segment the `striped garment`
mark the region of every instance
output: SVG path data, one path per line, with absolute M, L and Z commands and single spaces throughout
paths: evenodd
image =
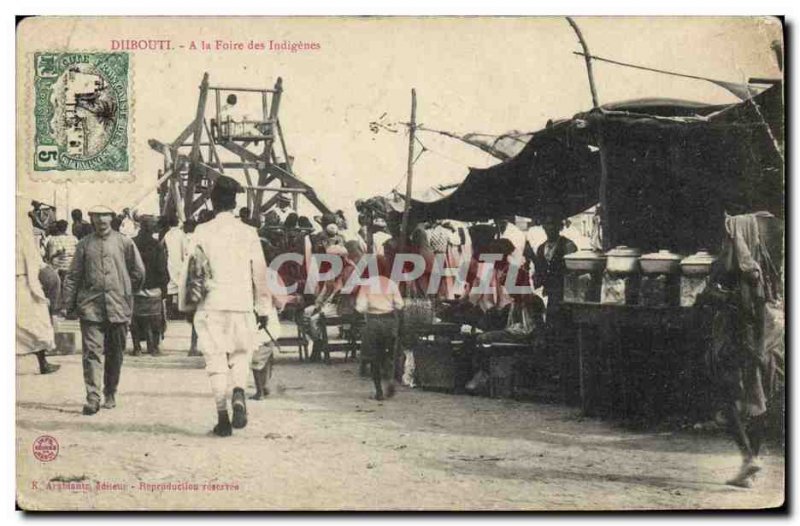
M 48 238 L 46 246 L 46 259 L 58 270 L 69 270 L 72 260 L 74 256 L 78 240 L 74 235 L 65 234 L 52 236 Z

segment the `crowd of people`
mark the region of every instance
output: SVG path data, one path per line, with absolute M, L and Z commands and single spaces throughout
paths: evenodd
M 359 201 L 359 229 L 351 232 L 342 211 L 322 214 L 312 220 L 293 211 L 290 197 L 280 194 L 274 207 L 262 216 L 242 207 L 235 217 L 236 195 L 243 190 L 237 182 L 226 177 L 217 182 L 211 196 L 212 209 L 204 209 L 181 224 L 176 217 L 159 217 L 99 206 L 89 209 L 87 223 L 81 210 L 71 211 L 72 226 L 65 220 L 43 222 L 34 207 L 31 243 L 35 250 L 22 253 L 37 260 L 37 287 L 27 287 L 45 298 L 51 323 L 54 316 L 80 320 L 86 394 L 85 415 L 114 407 L 128 335 L 132 343 L 131 355 L 142 355 L 142 341 L 149 356 L 158 356 L 168 320 L 185 318 L 193 325 L 189 356 L 204 356 L 219 414 L 216 433 L 224 435 L 245 423 L 244 392 L 246 364 L 251 361 L 258 400 L 268 394 L 267 383 L 280 330 L 279 311 L 291 312 L 311 345 L 311 361 L 328 359 L 326 320 L 333 317 L 359 319 L 360 331 L 362 371 L 371 370 L 377 400 L 394 394 L 396 381 L 411 381 L 407 365 L 396 354 L 401 311 L 406 303 L 418 308 L 437 301 L 437 317 L 477 327 L 480 342 L 525 340 L 549 318 L 555 319 L 562 292 L 563 256 L 576 249 L 574 244 L 559 234 L 563 219 L 552 213 L 544 222 L 545 239 L 536 245 L 506 216 L 489 224 L 469 225 L 445 221 L 411 222 L 405 246 L 400 246 L 400 213 L 374 213 Z M 54 372 L 58 366 L 47 363 L 45 351 L 53 349 L 52 336 L 35 345 L 42 373 Z M 224 416 L 228 372 L 233 376 L 233 421 Z M 267 275 L 276 282 L 293 293 L 279 294 L 267 289 Z M 424 268 L 414 270 L 403 257 L 412 254 L 420 257 Z M 412 279 L 398 280 L 392 272 L 396 265 L 404 272 L 417 273 Z M 346 287 L 355 270 L 363 281 L 358 287 Z M 267 341 L 257 337 L 253 322 L 266 331 Z M 329 258 L 317 265 L 314 256 L 322 254 Z M 444 271 L 463 267 L 465 275 Z M 513 291 L 506 286 L 512 271 Z M 484 259 L 485 254 L 497 254 L 497 259 Z M 533 291 L 540 287 L 546 301 Z
M 140 355 L 143 340 L 149 355 L 158 356 L 168 320 L 183 318 L 193 325 L 189 355 L 203 355 L 218 418 L 212 433 L 224 437 L 248 425 L 245 392 L 249 368 L 257 390 L 251 399 L 264 399 L 281 328 L 280 315 L 290 312 L 312 344 L 312 360 L 328 359 L 327 319 L 335 317 L 350 321 L 350 330 L 359 330 L 362 373 L 370 366 L 376 400 L 392 397 L 398 381 L 410 382 L 408 348 L 416 317 L 470 326 L 479 348 L 497 342 L 530 342 L 539 335 L 557 356 L 570 331 L 562 307 L 566 255 L 578 250 L 575 243 L 564 235 L 565 220 L 558 206 L 546 208 L 538 229 L 521 232 L 511 216 L 471 225 L 449 221 L 408 221 L 407 240 L 401 240 L 401 213 L 358 201 L 359 229 L 351 232 L 342 211 L 313 218 L 298 216 L 285 195 L 263 217 L 244 208 L 235 216 L 236 196 L 244 190 L 235 180 L 221 176 L 210 193 L 211 207 L 184 221 L 98 206 L 88 209 L 88 223 L 79 209 L 71 212 L 72 223 L 54 219 L 53 210 L 35 202 L 27 216 L 20 213 L 27 207 L 18 202 L 18 232 L 16 266 L 17 300 L 17 355 L 35 354 L 41 375 L 56 373 L 60 367 L 47 361 L 47 353 L 55 349 L 54 318 L 79 319 L 86 400 L 84 415 L 115 408 L 128 334 L 132 343 L 131 355 Z M 781 296 L 778 273 L 757 233 L 756 215 L 728 217 L 725 244 L 699 305 L 712 305 L 715 313 L 709 364 L 725 400 L 724 416 L 744 458 L 741 470 L 730 483 L 747 487 L 761 467 L 758 458 L 766 427 L 766 406 L 777 372 L 765 349 L 775 347 L 770 306 Z

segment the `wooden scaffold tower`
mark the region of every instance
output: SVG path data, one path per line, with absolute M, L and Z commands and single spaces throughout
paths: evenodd
M 243 182 L 247 195 L 247 203 L 251 219 L 268 211 L 277 201 L 281 193 L 292 194 L 293 209 L 297 210 L 298 196 L 303 195 L 322 213 L 330 213 L 329 209 L 316 194 L 311 186 L 299 179 L 292 169 L 293 159 L 288 153 L 279 117 L 279 110 L 282 93 L 282 79 L 278 78 L 273 89 L 215 86 L 209 85 L 209 74 L 205 73 L 199 88 L 199 97 L 195 117 L 171 144 L 152 139 L 148 141 L 149 145 L 164 156 L 164 168 L 158 172 L 159 209 L 162 216 L 176 216 L 182 221 L 208 206 L 207 201 L 217 178 L 224 174 Z M 231 117 L 230 112 L 243 94 L 260 95 L 261 111 L 259 117 L 252 119 Z M 207 119 L 210 95 L 212 117 Z M 253 181 L 253 174 L 257 174 L 257 180 Z

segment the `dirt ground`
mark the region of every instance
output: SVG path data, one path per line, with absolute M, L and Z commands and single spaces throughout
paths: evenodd
M 765 452 L 765 468 L 753 489 L 739 489 L 723 484 L 737 471 L 739 459 L 731 442 L 721 435 L 627 431 L 602 420 L 581 418 L 576 410 L 559 406 L 434 393 L 403 388 L 392 401 L 370 401 L 371 383 L 358 376 L 356 363 L 337 361 L 332 365 L 298 363 L 295 348 L 283 349 L 272 380 L 273 394 L 265 401 L 248 403 L 250 425 L 227 439 L 208 436 L 217 416 L 201 358 L 186 357 L 189 332 L 186 323 L 171 322 L 162 357 L 125 357 L 117 407 L 88 418 L 80 414 L 84 398 L 80 354 L 52 358 L 63 367 L 55 375 L 39 376 L 32 356 L 17 359 L 17 502 L 25 509 L 101 509 L 418 510 L 512 510 L 762 508 L 783 503 L 784 456 L 773 448 Z M 60 447 L 57 459 L 45 463 L 34 459 L 32 445 L 40 434 L 55 437 Z

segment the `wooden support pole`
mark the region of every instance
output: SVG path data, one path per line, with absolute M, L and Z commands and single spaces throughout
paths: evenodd
M 132 211 L 136 210 L 147 197 L 154 191 L 158 190 L 161 186 L 163 184 L 172 178 L 173 173 L 171 169 L 164 171 L 158 169 L 158 178 L 155 185 L 143 192 L 134 200 L 132 205 L 129 207 Z
M 602 117 L 596 120 L 597 140 L 601 163 L 601 173 L 598 194 L 600 210 L 599 214 L 600 218 L 600 227 L 602 250 L 608 250 L 611 246 L 612 237 L 610 236 L 608 217 L 609 219 L 608 200 L 608 174 L 607 151 L 603 140 Z M 594 79 L 592 65 L 592 57 L 587 44 L 578 26 L 571 17 L 565 17 L 575 32 L 583 51 L 592 98 L 593 108 L 599 112 L 600 106 Z
M 583 55 L 585 60 L 591 93 L 593 106 L 595 108 L 599 108 L 599 103 L 595 84 L 593 75 L 592 62 L 592 56 L 589 51 L 588 47 L 579 28 L 575 22 L 571 17 L 566 17 L 567 21 L 572 27 L 575 32 L 584 51 Z
M 405 251 L 407 240 L 407 231 L 410 211 L 411 197 L 413 186 L 413 169 L 415 142 L 416 122 L 416 108 L 417 104 L 416 95 L 416 91 L 412 87 L 411 94 L 412 99 L 411 108 L 411 118 L 409 128 L 409 138 L 407 168 L 407 175 L 405 199 L 404 208 L 402 218 L 400 235 L 399 252 Z
M 190 161 L 186 192 L 184 196 L 184 216 L 189 217 L 194 213 L 194 190 L 200 176 L 197 164 L 201 158 L 200 144 L 204 127 L 206 102 L 208 93 L 209 81 L 209 74 L 205 73 L 201 83 L 197 109 L 193 126 L 193 144 L 190 156 Z
M 262 108 L 264 119 L 274 122 L 277 120 L 280 104 L 282 89 L 282 78 L 278 77 L 272 94 L 272 98 L 268 110 L 266 92 L 262 92 Z M 272 160 L 275 134 L 273 129 L 270 137 L 264 140 L 264 148 L 260 160 L 263 164 L 265 168 L 259 168 L 258 186 L 266 186 L 269 175 L 269 169 L 272 164 Z M 253 199 L 253 206 L 251 210 L 251 217 L 256 217 L 262 208 L 263 195 L 263 191 L 256 188 Z M 244 156 L 242 160 L 247 160 Z
M 217 166 L 220 172 L 224 173 L 224 167 L 222 162 L 220 158 L 207 123 L 204 118 L 203 122 L 206 133 L 209 139 L 208 146 L 209 144 L 209 161 L 215 158 Z
M 411 89 L 411 114 L 409 126 L 409 139 L 407 165 L 407 175 L 405 199 L 401 225 L 400 238 L 398 253 L 405 252 L 407 244 L 407 232 L 413 186 L 413 171 L 416 125 L 416 110 L 417 104 L 415 88 Z M 397 358 L 402 349 L 402 345 L 404 330 L 404 325 L 402 317 L 398 321 L 393 353 L 392 354 L 392 362 L 390 366 L 390 382 L 394 383 L 396 374 L 395 373 Z M 407 296 L 410 287 L 406 287 L 406 294 Z
M 247 183 L 248 186 L 253 187 L 253 182 L 249 170 L 248 165 L 245 163 L 242 168 L 244 172 Z M 246 191 L 247 201 L 247 205 L 248 209 L 253 210 L 253 193 L 250 189 Z

